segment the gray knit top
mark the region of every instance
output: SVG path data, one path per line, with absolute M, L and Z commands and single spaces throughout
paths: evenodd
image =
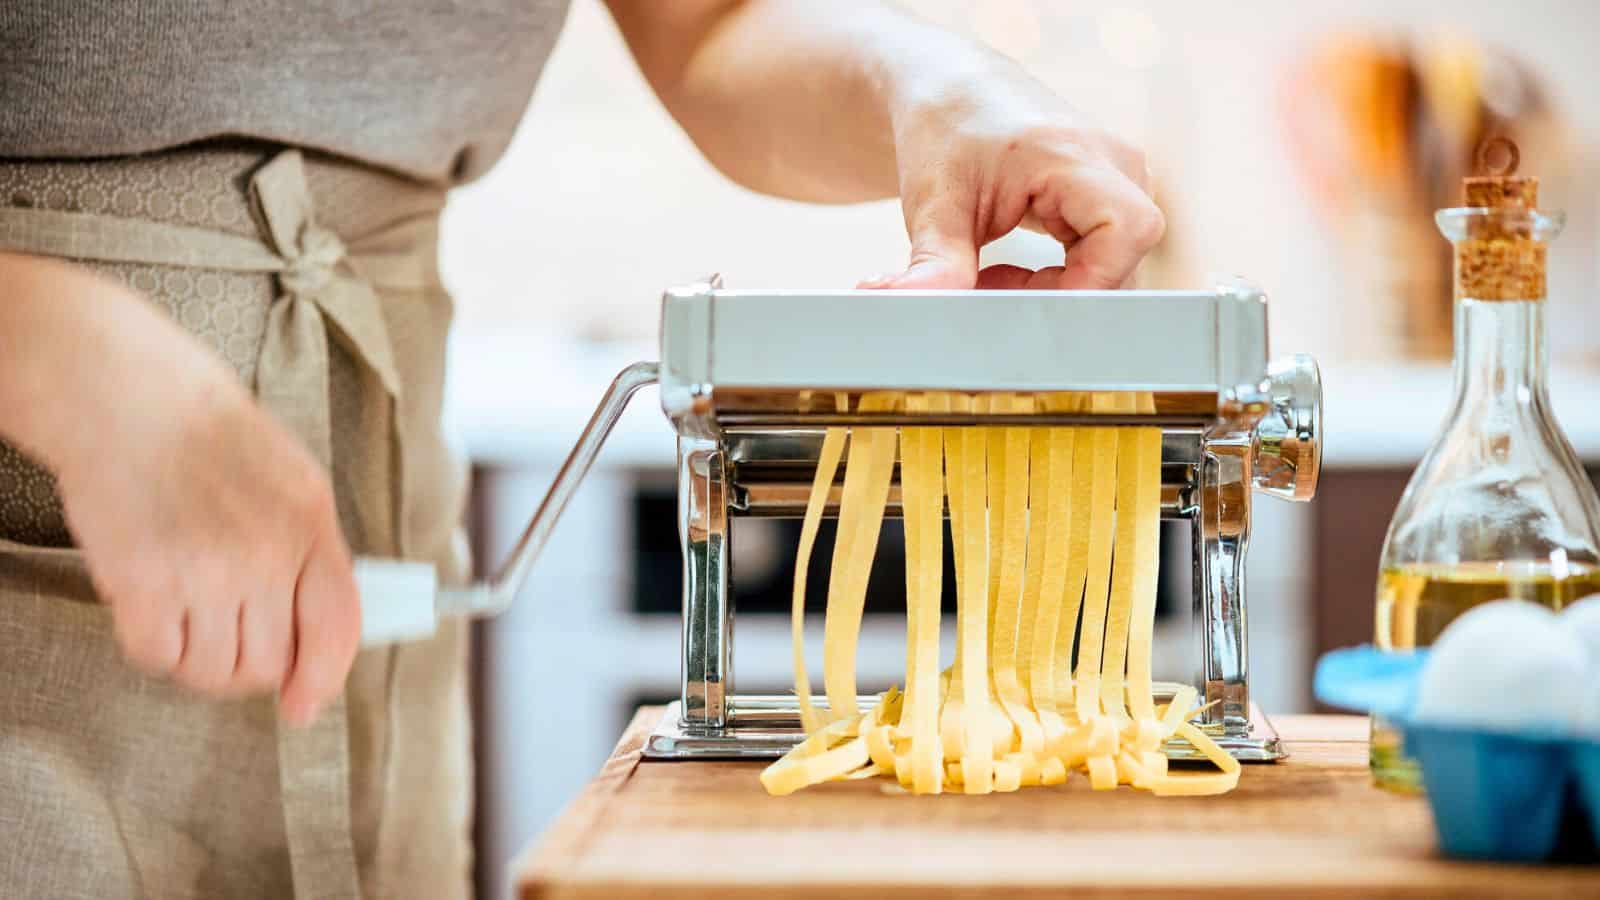
M 459 183 L 481 174 L 504 150 L 560 29 L 568 0 L 7 0 L 0 0 L 0 158 L 97 157 L 149 152 L 216 137 L 259 138 L 333 152 L 431 181 Z

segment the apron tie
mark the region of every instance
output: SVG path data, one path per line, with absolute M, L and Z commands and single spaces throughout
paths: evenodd
M 354 274 L 346 260 L 346 246 L 335 234 L 317 224 L 300 152 L 290 150 L 281 153 L 252 176 L 249 189 L 252 206 L 264 226 L 265 236 L 281 262 L 277 278 L 282 294 L 272 305 L 258 368 L 256 391 L 260 402 L 307 442 L 315 456 L 327 467 L 332 462 L 328 340 L 331 333 L 378 379 L 392 407 L 401 392 L 392 349 L 379 299 L 369 283 Z

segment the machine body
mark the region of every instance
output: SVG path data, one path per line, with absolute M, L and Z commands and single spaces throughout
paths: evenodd
M 511 556 L 492 579 L 468 587 L 435 589 L 430 572 L 415 576 L 415 564 L 368 560 L 358 569 L 371 640 L 424 634 L 440 614 L 491 614 L 507 607 L 629 398 L 639 387 L 659 381 L 661 407 L 678 435 L 678 489 L 684 576 L 681 694 L 643 750 L 651 759 L 776 758 L 803 737 L 793 697 L 735 694 L 732 664 L 735 601 L 730 568 L 731 521 L 741 517 L 801 516 L 807 503 L 824 427 L 843 425 L 1033 425 L 1158 426 L 1163 429 L 1161 514 L 1192 523 L 1195 634 L 1201 663 L 1193 683 L 1207 705 L 1200 722 L 1228 752 L 1243 760 L 1271 760 L 1283 755 L 1275 733 L 1250 702 L 1244 562 L 1255 492 L 1303 502 L 1314 494 L 1320 458 L 1320 381 L 1314 361 L 1304 355 L 1268 363 L 1265 296 L 1245 284 L 1187 292 L 731 291 L 714 280 L 667 292 L 662 301 L 661 362 L 630 365 L 615 380 Z M 861 412 L 861 395 L 882 391 L 1034 396 L 1039 413 Z M 900 513 L 897 475 L 886 512 Z M 1182 743 L 1166 747 L 1175 758 L 1189 753 Z
M 800 516 L 804 511 L 825 425 L 1159 425 L 1163 430 L 1162 516 L 1192 523 L 1194 598 L 1201 668 L 1194 683 L 1207 704 L 1201 723 L 1240 759 L 1269 760 L 1283 755 L 1275 734 L 1249 701 L 1244 561 L 1255 491 L 1305 501 L 1314 493 L 1319 459 L 1321 384 L 1308 356 L 1268 363 L 1265 301 L 1260 292 L 1242 285 L 1201 292 L 732 292 L 707 284 L 668 293 L 663 302 L 661 403 L 679 435 L 679 505 L 684 564 L 682 695 L 644 749 L 647 758 L 777 757 L 801 736 L 793 697 L 739 695 L 733 691 L 734 608 L 730 566 L 731 522 L 743 516 Z M 1036 408 L 1083 410 L 1029 414 L 858 412 L 860 396 L 873 391 L 936 391 L 970 394 L 1029 394 L 1043 399 Z M 1126 394 L 1154 399 L 1151 413 L 1113 412 Z M 898 477 L 891 487 L 888 515 L 899 513 Z

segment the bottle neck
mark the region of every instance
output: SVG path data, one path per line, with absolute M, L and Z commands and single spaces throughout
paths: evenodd
M 1546 400 L 1548 366 L 1543 317 L 1544 300 L 1504 300 L 1482 301 L 1469 299 L 1456 300 L 1454 316 L 1454 385 L 1458 404 L 1481 403 L 1525 405 Z

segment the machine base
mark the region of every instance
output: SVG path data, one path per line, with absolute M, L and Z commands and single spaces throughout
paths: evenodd
M 683 725 L 680 701 L 671 702 L 642 750 L 642 757 L 651 760 L 777 759 L 804 738 L 793 696 L 753 695 L 733 698 L 729 725 L 716 729 L 687 728 Z M 1221 727 L 1204 729 L 1232 757 L 1243 762 L 1271 762 L 1287 757 L 1279 737 L 1265 715 L 1252 702 L 1250 723 L 1242 733 L 1228 735 Z M 1162 748 L 1171 760 L 1199 760 L 1204 758 L 1186 741 L 1174 738 Z M 860 706 L 870 709 L 875 697 L 860 697 Z

